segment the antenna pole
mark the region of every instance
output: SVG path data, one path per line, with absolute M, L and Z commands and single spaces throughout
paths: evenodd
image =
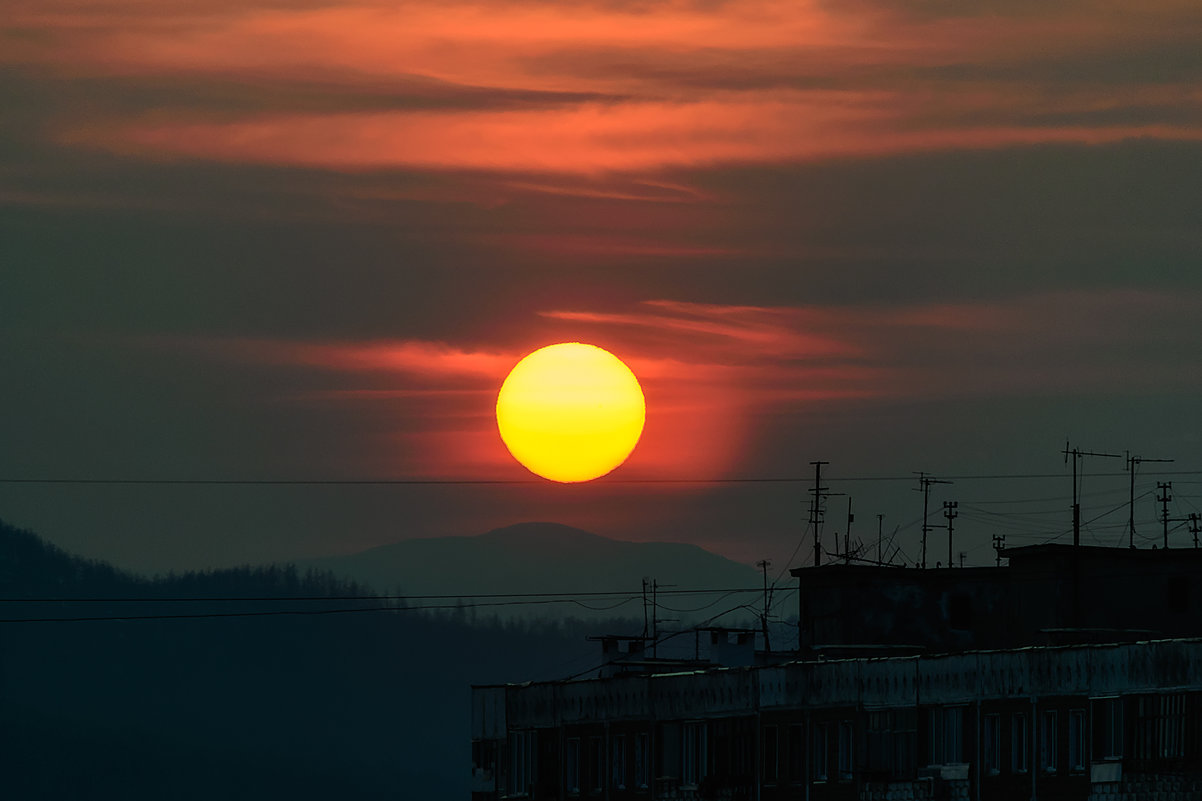
M 814 487 L 810 490 L 813 495 L 810 508 L 810 523 L 814 537 L 814 558 L 813 565 L 816 567 L 820 565 L 821 557 L 821 526 L 823 513 L 822 506 L 823 493 L 826 488 L 821 486 L 821 468 L 830 462 L 822 461 L 815 461 L 810 463 L 815 467 Z
M 884 514 L 878 514 L 876 516 L 878 520 L 878 556 L 877 560 L 878 564 L 884 564 L 882 560 L 883 528 L 883 522 Z
M 1129 533 L 1129 548 L 1135 549 L 1134 542 L 1135 527 L 1134 518 L 1134 503 L 1135 475 L 1139 464 L 1143 462 L 1171 462 L 1175 460 L 1171 459 L 1146 459 L 1138 456 L 1128 455 L 1127 460 L 1127 468 L 1130 474 L 1129 503 L 1129 521 L 1128 525 Z
M 993 545 L 995 552 L 996 566 L 1000 567 L 1001 559 L 1001 551 L 1005 546 L 1005 535 L 993 535 Z
M 765 646 L 765 651 L 771 651 L 769 636 L 768 621 L 769 607 L 767 573 L 767 569 L 772 563 L 768 560 L 761 560 L 757 562 L 757 566 L 761 568 L 763 575 L 763 605 L 761 618 L 762 624 L 762 630 Z
M 1170 520 L 1168 512 L 1168 504 L 1172 499 L 1170 492 L 1172 486 L 1171 482 L 1164 483 L 1158 482 L 1157 487 L 1163 493 L 1156 499 L 1162 505 L 1161 518 L 1163 529 L 1163 548 L 1168 550 L 1168 524 Z
M 1129 494 L 1129 519 L 1128 523 L 1129 539 L 1129 548 L 1134 550 L 1134 535 L 1135 531 L 1134 514 L 1134 499 L 1135 477 L 1136 469 L 1141 459 L 1137 456 L 1131 456 L 1129 455 L 1127 459 L 1127 467 L 1129 474 L 1130 483 Z
M 648 609 L 647 598 L 648 580 L 646 576 L 642 580 L 642 593 L 643 619 L 644 617 L 642 636 L 645 638 L 648 634 Z
M 1199 526 L 1200 514 L 1195 512 L 1189 514 L 1190 531 L 1193 536 L 1193 545 L 1196 550 L 1199 546 Z
M 1120 455 L 1108 453 L 1083 451 L 1075 447 L 1071 448 L 1067 441 L 1063 452 L 1066 463 L 1071 456 L 1073 464 L 1072 471 L 1073 493 L 1073 544 L 1075 549 L 1080 546 L 1080 510 L 1078 477 L 1077 464 L 1084 456 L 1116 458 L 1124 458 Z
M 949 555 L 948 564 L 949 569 L 954 566 L 953 559 L 953 521 L 958 515 L 958 502 L 952 501 L 943 501 L 944 516 L 947 520 L 948 540 L 948 553 Z
M 845 563 L 850 562 L 850 532 L 854 516 L 852 512 L 852 497 L 848 496 L 847 524 L 844 539 L 844 559 Z
M 951 484 L 951 481 L 941 480 L 932 477 L 924 471 L 919 471 L 920 490 L 923 494 L 923 518 L 921 548 L 921 560 L 919 566 L 925 570 L 927 563 L 927 536 L 931 529 L 928 511 L 930 490 L 931 484 Z

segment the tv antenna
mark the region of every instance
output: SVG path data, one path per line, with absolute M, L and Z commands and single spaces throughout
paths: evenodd
M 1134 502 L 1135 476 L 1139 464 L 1143 462 L 1173 462 L 1173 459 L 1154 459 L 1131 455 L 1128 450 L 1126 461 L 1127 469 L 1130 475 L 1129 510 L 1128 532 L 1129 536 L 1129 548 L 1134 549 L 1135 524 L 1134 519 Z
M 923 493 L 923 520 L 921 542 L 921 556 L 919 567 L 926 569 L 927 536 L 932 527 L 929 525 L 928 514 L 930 487 L 934 484 L 952 484 L 952 481 L 936 479 L 923 471 L 918 471 L 920 486 L 918 490 Z
M 1078 463 L 1085 457 L 1123 458 L 1118 454 L 1088 451 L 1083 451 L 1077 448 L 1071 448 L 1067 439 L 1065 448 L 1063 452 L 1066 464 L 1072 456 L 1073 471 L 1072 475 L 1073 487 L 1073 547 L 1080 547 L 1080 491 L 1078 481 Z

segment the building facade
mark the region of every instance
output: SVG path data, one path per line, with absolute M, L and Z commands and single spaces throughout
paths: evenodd
M 830 566 L 798 571 L 800 650 L 754 661 L 721 638 L 724 665 L 682 668 L 613 661 L 596 679 L 473 688 L 473 800 L 525 798 L 549 801 L 691 801 L 695 799 L 908 801 L 912 799 L 1151 801 L 1202 801 L 1202 639 L 1196 607 L 1198 598 L 1179 582 L 1183 561 L 1164 554 L 1146 576 L 1122 585 L 1141 589 L 1144 597 L 1097 596 L 1106 583 L 1097 573 L 1135 574 L 1148 563 L 1121 566 L 1106 553 L 1083 565 L 1056 549 L 1018 554 L 1009 568 L 928 571 Z
M 779 665 L 616 676 L 605 679 L 474 688 L 474 799 L 765 799 L 984 799 L 1202 800 L 1202 639 L 1177 639 L 1104 645 L 1051 646 L 930 656 L 799 661 Z

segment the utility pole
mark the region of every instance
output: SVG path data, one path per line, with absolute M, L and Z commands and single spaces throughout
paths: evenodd
M 1162 505 L 1161 518 L 1163 529 L 1163 548 L 1168 549 L 1168 524 L 1170 520 L 1168 512 L 1168 504 L 1172 499 L 1170 492 L 1172 486 L 1171 482 L 1164 483 L 1158 482 L 1156 487 L 1163 493 L 1155 499 Z
M 948 542 L 948 553 L 949 555 L 948 564 L 949 569 L 954 566 L 953 559 L 953 521 L 958 515 L 958 502 L 950 501 L 943 501 L 944 516 L 947 520 Z
M 1077 467 L 1080 461 L 1084 456 L 1096 457 L 1123 458 L 1118 454 L 1084 451 L 1077 448 L 1071 449 L 1067 440 L 1063 453 L 1066 463 L 1072 456 L 1073 471 L 1072 475 L 1073 487 L 1073 544 L 1075 548 L 1080 547 L 1080 511 L 1078 477 Z
M 1128 525 L 1129 535 L 1129 548 L 1134 549 L 1134 543 L 1135 525 L 1134 521 L 1135 479 L 1136 472 L 1139 464 L 1143 462 L 1173 462 L 1173 459 L 1152 459 L 1133 456 L 1128 453 L 1127 460 L 1127 469 L 1130 475 L 1129 504 L 1129 521 Z
M 884 514 L 878 513 L 876 516 L 878 520 L 878 556 L 877 561 L 879 565 L 883 565 L 882 546 L 883 548 L 883 522 Z
M 1191 513 L 1188 517 L 1190 527 L 1190 531 L 1193 536 L 1193 545 L 1196 550 L 1199 546 L 1199 523 L 1200 517 L 1199 513 Z
M 642 636 L 646 638 L 648 634 L 648 600 L 647 596 L 648 586 L 648 578 L 644 577 L 642 580 L 642 598 L 644 623 L 642 632 Z
M 950 484 L 954 482 L 934 478 L 923 471 L 919 471 L 920 490 L 923 494 L 923 519 L 921 545 L 921 558 L 919 566 L 926 569 L 927 537 L 931 529 L 928 512 L 930 490 L 931 484 Z
M 768 624 L 769 605 L 767 575 L 767 569 L 772 563 L 768 560 L 761 560 L 757 562 L 757 566 L 761 568 L 763 575 L 763 607 L 761 616 L 762 626 L 762 630 L 765 646 L 765 651 L 771 652 Z
M 996 566 L 1000 567 L 1001 559 L 1001 552 L 1005 545 L 1005 535 L 993 535 L 993 545 L 995 552 Z
M 821 527 L 823 514 L 822 501 L 826 487 L 821 486 L 821 468 L 830 462 L 822 461 L 815 461 L 810 463 L 815 467 L 814 487 L 810 490 L 812 496 L 810 508 L 810 524 L 814 537 L 814 560 L 813 565 L 816 567 L 820 565 L 821 555 Z

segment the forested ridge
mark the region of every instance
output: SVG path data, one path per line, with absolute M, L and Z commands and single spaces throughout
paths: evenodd
M 466 798 L 469 772 L 469 685 L 545 677 L 559 665 L 565 674 L 588 666 L 594 645 L 584 641 L 585 625 L 570 622 L 470 623 L 462 611 L 427 612 L 403 609 L 330 614 L 0 624 L 0 737 L 6 764 L 6 796 L 15 798 L 234 799 Z M 373 594 L 372 589 L 317 571 L 301 572 L 288 565 L 206 571 L 147 578 L 67 554 L 34 534 L 0 523 L 0 596 L 4 599 L 318 597 L 332 600 L 263 602 L 146 600 L 134 602 L 5 602 L 0 610 L 3 620 L 380 607 L 381 601 L 332 599 Z

